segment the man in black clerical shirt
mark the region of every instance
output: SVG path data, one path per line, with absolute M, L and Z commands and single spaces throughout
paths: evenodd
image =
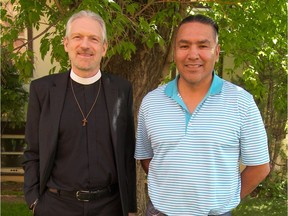
M 100 63 L 102 58 L 106 53 L 108 47 L 105 23 L 100 16 L 90 11 L 80 11 L 72 16 L 68 21 L 64 41 L 64 47 L 69 56 L 71 68 L 68 72 L 51 75 L 32 81 L 30 87 L 30 93 L 26 129 L 26 139 L 28 147 L 24 154 L 24 189 L 26 202 L 35 215 L 48 216 L 54 215 L 59 216 L 97 216 L 120 216 L 133 215 L 136 211 L 136 181 L 134 153 L 135 145 L 132 90 L 131 84 L 122 78 L 100 71 Z

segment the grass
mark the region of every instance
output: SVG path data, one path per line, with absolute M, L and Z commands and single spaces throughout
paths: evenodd
M 255 216 L 259 215 L 264 216 L 287 216 L 287 200 L 280 198 L 266 199 L 268 198 L 255 198 L 247 197 L 249 198 L 244 199 L 241 203 L 237 208 L 233 210 L 232 215 L 235 216 Z
M 20 201 L 15 202 L 5 201 L 1 201 L 1 216 L 32 216 L 32 212 L 28 209 L 26 203 L 23 202 L 25 201 L 20 202 Z
M 28 208 L 24 200 L 23 195 L 23 183 L 11 182 L 1 182 L 1 216 L 32 216 L 32 214 Z

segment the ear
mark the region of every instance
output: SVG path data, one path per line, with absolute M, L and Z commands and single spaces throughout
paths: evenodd
M 67 53 L 68 51 L 68 42 L 69 42 L 67 37 L 64 37 L 63 42 L 64 48 Z
M 103 49 L 102 56 L 104 57 L 106 54 L 108 47 L 108 43 L 105 41 L 103 44 Z
M 217 44 L 215 52 L 216 58 L 216 62 L 220 61 L 219 60 L 220 52 L 220 46 L 221 45 Z

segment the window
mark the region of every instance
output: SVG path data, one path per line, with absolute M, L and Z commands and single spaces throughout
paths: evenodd
M 22 166 L 23 156 L 23 152 L 27 145 L 25 142 L 24 130 L 24 126 L 23 126 L 12 128 L 10 123 L 5 122 L 1 122 L 2 131 L 1 132 L 1 174 L 2 178 L 5 176 L 23 176 L 24 171 L 23 170 Z

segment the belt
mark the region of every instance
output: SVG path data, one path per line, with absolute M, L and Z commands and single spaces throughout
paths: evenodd
M 50 191 L 50 192 L 58 195 L 61 196 L 71 197 L 77 199 L 78 201 L 82 201 L 87 202 L 99 199 L 108 195 L 112 195 L 116 193 L 118 190 L 118 184 L 113 184 L 105 188 L 94 190 L 88 190 L 70 191 L 60 190 L 52 188 L 47 189 Z

